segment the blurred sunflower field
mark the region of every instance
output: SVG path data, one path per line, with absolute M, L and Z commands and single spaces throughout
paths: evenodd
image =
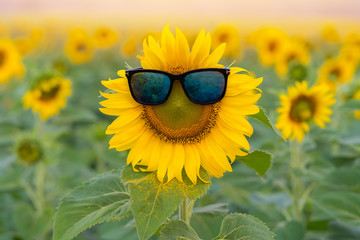
M 131 4 L 105 0 L 103 4 L 88 1 L 53 3 L 45 1 L 18 1 L 0 1 L 0 167 L 0 240 L 66 240 L 165 239 L 338 240 L 360 240 L 360 4 L 351 0 L 342 3 L 276 1 L 273 5 L 264 0 L 242 3 L 230 0 L 220 3 L 200 1 L 196 3 L 155 0 L 152 4 L 138 0 Z M 188 99 L 190 94 L 182 92 L 187 84 L 175 81 L 166 102 L 154 106 L 139 103 L 129 89 L 127 70 L 140 67 L 173 74 L 187 74 L 198 69 L 228 68 L 226 91 L 222 99 L 215 103 L 202 105 Z M 263 17 L 254 17 L 260 7 Z M 146 91 L 155 91 L 151 85 Z

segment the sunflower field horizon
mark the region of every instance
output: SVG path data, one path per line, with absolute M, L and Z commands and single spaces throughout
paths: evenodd
M 169 1 L 158 0 L 151 2 L 135 0 L 132 4 L 110 0 L 100 3 L 86 0 L 55 2 L 42 0 L 30 1 L 14 0 L 0 3 L 0 240 L 147 240 L 226 240 L 360 240 L 360 4 L 353 0 L 343 2 L 277 1 L 271 4 L 264 0 L 240 3 L 234 0 L 222 2 L 185 0 L 182 4 Z

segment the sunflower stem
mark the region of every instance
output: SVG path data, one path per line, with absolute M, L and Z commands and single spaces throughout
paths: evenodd
M 35 187 L 35 192 L 38 203 L 37 209 L 41 214 L 46 201 L 45 196 L 45 188 L 46 174 L 47 168 L 45 164 L 46 163 L 39 162 L 36 167 L 35 177 L 34 181 Z
M 179 213 L 180 219 L 187 223 L 191 222 L 190 221 L 189 212 L 189 204 L 188 199 L 184 199 L 181 204 L 180 208 L 179 209 Z
M 94 145 L 94 149 L 96 157 L 96 168 L 97 172 L 101 173 L 106 171 L 106 163 L 101 150 L 102 148 L 102 147 L 99 143 L 95 143 Z
M 195 202 L 197 200 L 188 200 L 187 198 L 183 200 L 179 208 L 179 218 L 188 224 L 190 224 L 190 220 Z M 186 240 L 183 238 L 178 238 L 178 240 Z
M 302 181 L 296 176 L 296 172 L 299 170 L 303 170 L 303 165 L 301 161 L 300 151 L 301 147 L 300 143 L 296 141 L 291 141 L 290 143 L 291 155 L 291 160 L 290 164 L 291 170 L 290 178 L 292 190 L 292 196 L 293 207 L 292 209 L 294 218 L 299 221 L 302 222 L 303 218 L 302 211 L 302 206 L 303 206 L 300 202 L 302 199 L 303 194 L 304 190 L 304 185 Z
M 332 123 L 333 130 L 336 132 L 338 132 L 340 123 L 340 106 L 342 103 L 341 95 L 341 91 L 337 91 L 335 95 L 336 102 L 334 106 L 334 113 Z M 332 155 L 334 156 L 338 156 L 339 154 L 339 145 L 337 141 L 334 141 L 332 144 Z
M 36 137 L 40 137 L 42 134 L 43 123 L 41 119 L 40 120 L 40 115 L 38 114 L 34 114 L 34 119 L 33 136 Z
M 183 200 L 179 208 L 179 218 L 188 224 L 190 223 L 190 219 L 192 211 L 192 210 L 193 204 L 191 204 L 189 205 L 189 201 L 187 198 Z M 178 240 L 186 240 L 183 238 L 178 238 Z M 189 212 L 189 210 L 191 207 L 191 212 Z

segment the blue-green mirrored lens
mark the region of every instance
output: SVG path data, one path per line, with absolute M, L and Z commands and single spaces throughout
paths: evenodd
M 131 86 L 133 94 L 136 100 L 144 104 L 157 104 L 163 102 L 166 98 L 169 92 L 171 84 L 169 77 L 165 75 L 160 73 L 144 72 L 140 72 L 134 74 L 131 79 Z
M 225 89 L 225 78 L 223 74 L 219 72 L 213 71 L 205 71 L 201 72 L 195 72 L 187 75 L 184 80 L 184 88 L 187 94 L 190 99 L 197 103 L 203 104 L 207 104 L 212 103 L 219 101 L 223 94 Z

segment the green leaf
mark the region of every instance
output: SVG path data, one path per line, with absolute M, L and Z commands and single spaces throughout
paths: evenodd
M 274 237 L 274 235 L 265 224 L 258 219 L 252 216 L 238 213 L 227 215 L 224 219 L 221 226 L 220 233 L 215 239 L 238 240 L 238 239 L 259 240 L 272 240 Z
M 360 169 L 356 168 L 344 167 L 345 168 L 340 168 L 332 170 L 330 173 L 328 173 L 320 183 L 320 184 L 334 188 L 340 190 L 359 190 L 360 188 Z
M 86 108 L 82 107 L 74 107 L 70 108 L 65 108 L 58 117 L 57 120 L 57 121 L 69 123 L 68 122 L 74 123 L 72 122 L 95 122 L 98 118 L 96 114 L 90 110 Z
M 224 203 L 215 203 L 217 204 L 212 204 L 204 206 L 205 207 L 195 208 L 192 213 L 195 214 L 205 214 L 215 216 L 221 214 L 227 214 L 229 210 L 228 208 L 228 204 Z
M 181 220 L 173 220 L 168 223 L 162 227 L 160 234 L 160 240 L 169 240 L 181 238 L 185 238 L 191 240 L 200 240 L 200 239 L 192 227 L 188 224 Z
M 288 222 L 283 226 L 276 228 L 274 231 L 276 235 L 276 240 L 286 240 L 290 239 L 293 240 L 303 240 L 305 235 L 305 228 L 303 224 L 299 222 L 295 221 L 292 221 Z
M 77 188 L 63 198 L 58 208 L 55 216 L 53 240 L 65 240 L 72 239 L 84 230 L 96 224 L 108 221 L 117 221 L 129 215 L 130 213 L 130 205 L 129 201 L 130 197 L 120 180 L 121 172 L 115 171 L 117 172 L 109 172 L 96 177 Z
M 183 175 L 184 183 L 179 182 L 178 180 L 174 179 L 167 183 L 160 183 L 156 176 L 156 172 L 150 173 L 134 172 L 131 166 L 127 166 L 122 173 L 122 181 L 129 186 L 130 194 L 131 209 L 134 216 L 139 238 L 141 240 L 147 239 L 152 236 L 163 223 L 166 218 L 173 214 L 173 213 L 184 198 L 195 199 L 205 193 L 209 186 L 209 183 L 205 183 L 199 180 L 197 184 L 194 186 L 184 173 Z M 205 181 L 209 181 L 209 177 L 203 169 L 201 172 L 202 177 Z
M 343 138 L 339 139 L 339 143 L 346 145 L 356 146 L 360 146 L 360 138 L 359 134 L 354 134 L 356 135 L 341 137 Z
M 314 200 L 315 205 L 329 215 L 337 220 L 350 225 L 359 226 L 360 224 L 360 193 L 349 192 L 337 191 L 333 192 L 327 193 Z
M 360 108 L 360 100 L 351 99 L 351 100 L 346 101 L 341 107 L 341 109 L 349 111 L 359 110 Z
M 224 217 L 224 214 L 221 214 L 212 216 L 204 214 L 195 214 L 191 216 L 191 225 L 196 232 L 197 234 L 200 238 L 205 240 L 212 239 L 217 236 L 220 230 L 221 223 Z
M 54 216 L 54 212 L 53 207 L 47 206 L 40 212 L 36 212 L 34 208 L 30 204 L 26 203 L 20 203 L 15 206 L 13 213 L 13 216 L 12 216 L 14 224 L 17 230 L 25 239 L 29 236 L 31 236 L 38 239 L 42 239 L 51 229 L 53 216 Z
M 251 117 L 255 119 L 271 129 L 286 142 L 286 140 L 282 135 L 281 133 L 274 125 L 270 120 L 265 111 L 265 110 L 260 107 L 259 106 L 260 111 L 257 114 L 251 115 L 248 116 Z
M 267 153 L 262 151 L 257 150 L 252 152 L 247 155 L 242 157 L 238 156 L 237 155 L 236 160 L 242 162 L 242 163 L 256 171 L 256 172 L 259 176 L 263 176 L 268 170 L 271 166 L 272 161 L 271 160 L 272 156 L 271 155 Z

